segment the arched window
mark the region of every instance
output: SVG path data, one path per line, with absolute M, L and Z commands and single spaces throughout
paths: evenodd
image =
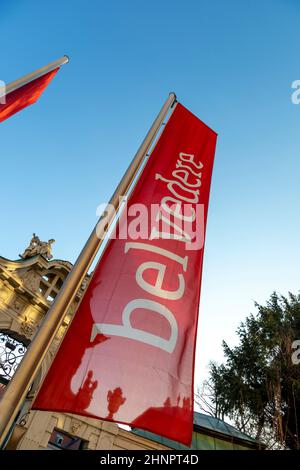
M 48 302 L 52 302 L 55 298 L 61 288 L 65 278 L 64 274 L 60 273 L 55 270 L 51 271 L 49 271 L 45 273 L 42 277 L 40 284 L 40 292 L 43 296 Z
M 24 340 L 17 335 L 10 331 L 0 331 L 0 384 L 6 386 L 13 376 L 18 366 L 22 360 L 27 350 L 28 341 Z

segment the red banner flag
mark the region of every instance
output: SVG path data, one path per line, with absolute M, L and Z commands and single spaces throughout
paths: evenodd
M 0 101 L 0 122 L 4 121 L 14 114 L 18 112 L 24 108 L 35 103 L 38 99 L 44 90 L 50 82 L 59 69 L 59 66 L 57 68 L 33 80 L 6 94 L 2 94 Z
M 115 235 L 109 242 L 96 268 L 79 308 L 34 402 L 34 409 L 67 412 L 121 423 L 153 432 L 190 445 L 193 426 L 193 380 L 196 337 L 205 232 L 210 186 L 216 140 L 216 134 L 178 102 L 128 200 L 127 216 L 121 216 Z

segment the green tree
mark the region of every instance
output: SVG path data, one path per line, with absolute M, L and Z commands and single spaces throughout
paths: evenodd
M 223 341 L 225 361 L 221 366 L 211 362 L 209 382 L 211 409 L 215 410 L 215 415 L 222 418 L 226 415 L 242 431 L 263 442 L 270 448 L 278 446 L 290 449 L 300 449 L 300 365 L 295 364 L 292 360 L 296 340 L 300 340 L 300 295 L 290 294 L 286 297 L 273 293 L 266 305 L 255 304 L 258 311 L 255 315 L 251 314 L 238 328 L 237 333 L 239 340 L 238 346 L 231 348 Z

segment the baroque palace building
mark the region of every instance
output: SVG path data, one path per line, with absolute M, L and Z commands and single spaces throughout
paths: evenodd
M 72 268 L 72 264 L 67 261 L 53 259 L 51 249 L 54 239 L 44 243 L 34 234 L 30 244 L 18 260 L 12 261 L 0 256 L 0 399 L 2 394 L 22 359 L 41 322 L 47 317 L 48 310 L 62 286 L 65 279 Z M 5 449 L 34 450 L 52 449 L 57 450 L 65 449 L 74 450 L 79 449 L 96 450 L 129 449 L 159 450 L 168 449 L 187 449 L 186 447 L 163 437 L 137 429 L 127 430 L 113 423 L 65 413 L 38 411 L 31 411 L 30 406 L 39 386 L 49 367 L 52 359 L 74 314 L 90 277 L 86 276 L 48 352 L 19 413 L 14 427 Z M 259 444 L 254 440 L 223 421 L 200 413 L 195 413 L 192 449 L 242 449 L 249 450 L 259 448 Z

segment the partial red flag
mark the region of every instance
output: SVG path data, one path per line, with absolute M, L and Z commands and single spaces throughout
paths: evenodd
M 59 67 L 51 71 L 46 73 L 41 76 L 10 92 L 3 96 L 0 100 L 0 122 L 4 121 L 14 114 L 18 112 L 24 108 L 35 103 L 53 78 L 59 69 Z
M 80 306 L 35 400 L 33 409 L 65 412 L 122 423 L 141 428 L 189 445 L 192 437 L 193 423 L 193 381 L 197 325 L 204 245 L 204 237 L 216 140 L 216 134 L 178 102 L 156 145 L 128 201 L 128 218 L 122 215 L 117 228 L 117 236 L 110 240 L 97 266 Z M 136 231 L 144 232 L 140 238 L 136 236 Z M 173 233 L 166 239 L 167 229 Z M 184 228 L 190 223 L 190 230 Z M 192 238 L 198 241 L 190 244 Z M 145 234 L 145 222 L 148 227 Z

